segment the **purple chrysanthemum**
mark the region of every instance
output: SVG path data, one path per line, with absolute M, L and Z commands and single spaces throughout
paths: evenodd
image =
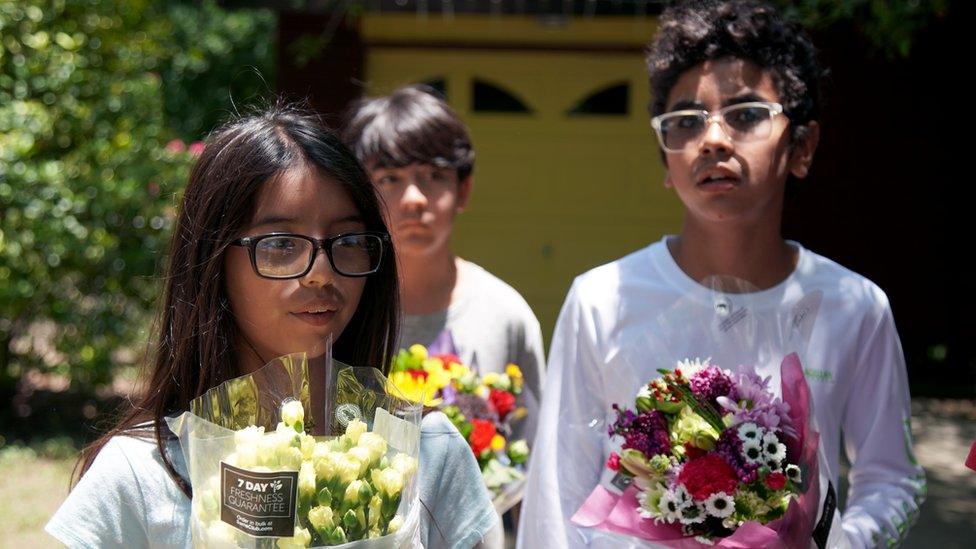
M 796 436 L 796 432 L 791 423 L 789 415 L 789 405 L 772 393 L 769 387 L 770 377 L 762 377 L 753 372 L 741 372 L 737 377 L 736 398 L 719 398 L 718 402 L 724 412 L 733 414 L 736 424 L 752 422 L 768 430 L 781 430 L 789 436 Z
M 716 406 L 717 397 L 727 397 L 737 401 L 736 387 L 732 379 L 716 366 L 709 366 L 691 375 L 689 379 L 690 388 L 695 397 L 703 401 L 709 402 Z

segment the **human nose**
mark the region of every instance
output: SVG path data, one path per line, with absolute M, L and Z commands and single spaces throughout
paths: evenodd
M 716 114 L 709 117 L 705 125 L 704 134 L 701 140 L 700 151 L 703 154 L 721 154 L 726 155 L 731 154 L 734 148 L 733 143 L 724 125 L 721 116 Z
M 333 268 L 331 263 L 323 246 L 319 245 L 316 249 L 316 254 L 312 261 L 312 264 L 308 272 L 301 279 L 301 283 L 306 286 L 313 287 L 321 287 L 333 284 L 337 275 Z
M 410 181 L 407 185 L 404 191 L 401 201 L 402 206 L 411 211 L 421 211 L 427 206 L 427 198 L 422 189 L 420 184 L 416 181 Z

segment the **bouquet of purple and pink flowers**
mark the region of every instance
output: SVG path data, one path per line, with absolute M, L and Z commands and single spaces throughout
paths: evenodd
M 808 545 L 819 505 L 818 435 L 809 416 L 809 393 L 797 355 L 791 353 L 781 363 L 781 396 L 776 396 L 768 378 L 761 377 L 752 369 L 724 370 L 706 361 L 683 361 L 673 370 L 658 370 L 663 375 L 641 387 L 633 409 L 612 405 L 617 418 L 609 428 L 609 436 L 622 441 L 620 453 L 612 452 L 605 465 L 616 474 L 610 486 L 598 485 L 572 519 L 578 525 L 645 539 L 675 547 L 714 545 L 730 547 L 796 547 Z

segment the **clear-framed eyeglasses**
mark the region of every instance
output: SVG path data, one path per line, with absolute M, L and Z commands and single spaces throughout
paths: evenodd
M 660 144 L 667 152 L 680 152 L 691 146 L 698 145 L 712 123 L 716 122 L 720 123 L 727 136 L 734 142 L 742 143 L 764 141 L 771 136 L 774 117 L 783 114 L 783 107 L 780 103 L 766 102 L 747 102 L 727 106 L 715 112 L 692 109 L 669 112 L 651 118 L 651 124 L 657 135 Z

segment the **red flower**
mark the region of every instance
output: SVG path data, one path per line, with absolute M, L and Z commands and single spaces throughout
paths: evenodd
M 689 442 L 685 442 L 684 445 L 686 457 L 689 459 L 695 459 L 703 456 L 707 454 L 707 451 L 701 449 L 693 445 Z
M 167 143 L 166 148 L 167 151 L 173 153 L 183 153 L 186 149 L 186 145 L 182 140 L 178 139 L 173 139 Z
M 611 452 L 611 453 L 606 462 L 606 466 L 613 471 L 618 471 L 620 467 L 620 456 L 615 452 Z
M 490 446 L 492 438 L 496 435 L 496 429 L 494 423 L 490 421 L 479 419 L 472 419 L 471 421 L 473 428 L 469 438 L 469 442 L 475 456 L 480 456 L 482 452 Z
M 489 395 L 488 399 L 492 406 L 498 414 L 500 421 L 504 421 L 505 417 L 515 408 L 515 396 L 508 392 L 497 389 L 491 389 Z
M 205 148 L 205 143 L 197 141 L 190 144 L 187 150 L 193 156 L 198 156 L 202 154 Z
M 450 369 L 451 364 L 460 364 L 461 362 L 460 358 L 456 354 L 447 353 L 446 354 L 436 355 L 435 358 L 438 358 L 442 361 L 444 369 L 446 370 Z
M 709 454 L 702 457 L 690 460 L 683 467 L 678 477 L 678 481 L 685 487 L 696 501 L 703 501 L 717 492 L 734 493 L 738 483 L 735 472 L 724 459 L 715 454 Z
M 773 490 L 781 490 L 785 486 L 786 482 L 786 477 L 783 473 L 779 472 L 773 472 L 768 474 L 765 478 L 765 482 L 768 487 Z

